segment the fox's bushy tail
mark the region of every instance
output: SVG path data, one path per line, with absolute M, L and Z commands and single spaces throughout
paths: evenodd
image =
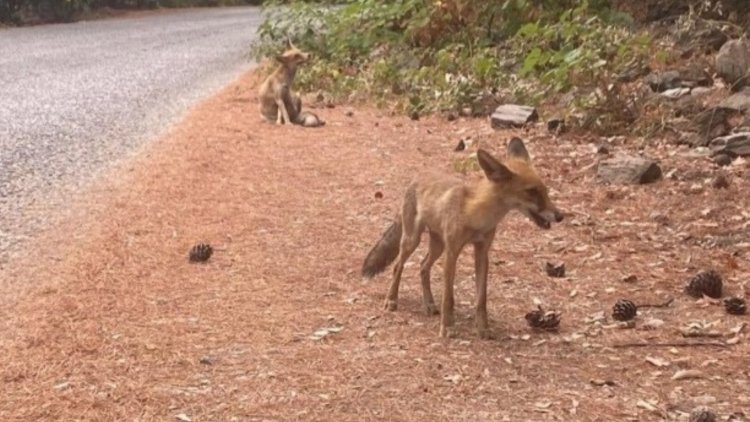
M 400 243 L 402 232 L 402 221 L 399 215 L 388 228 L 368 254 L 364 261 L 362 268 L 362 277 L 371 278 L 385 270 L 398 256 L 400 247 Z

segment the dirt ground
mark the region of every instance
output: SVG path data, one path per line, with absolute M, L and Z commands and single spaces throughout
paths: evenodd
M 693 406 L 709 405 L 726 421 L 750 419 L 750 348 L 747 339 L 749 317 L 727 315 L 720 304 L 688 298 L 682 291 L 688 276 L 712 267 L 723 273 L 727 295 L 747 296 L 750 240 L 750 168 L 741 160 L 723 171 L 690 150 L 630 139 L 610 139 L 612 153 L 638 149 L 660 160 L 666 179 L 646 186 L 608 186 L 595 182 L 596 141 L 572 135 L 548 136 L 543 129 L 493 131 L 485 119 L 460 119 L 451 123 L 435 116 L 415 121 L 372 108 L 340 106 L 315 110 L 329 123 L 324 128 L 277 127 L 259 121 L 255 94 L 256 76 L 249 74 L 191 111 L 184 121 L 90 190 L 56 228 L 40 236 L 11 266 L 1 269 L 0 337 L 0 419 L 6 421 L 54 420 L 331 421 L 391 420 L 396 421 L 540 421 L 685 420 Z M 478 145 L 500 154 L 511 135 L 522 135 L 558 206 L 568 212 L 565 222 L 544 232 L 516 213 L 504 220 L 493 248 L 488 305 L 495 340 L 479 341 L 473 328 L 473 265 L 469 249 L 462 255 L 456 284 L 458 339 L 438 338 L 439 318 L 422 313 L 417 264 L 426 250 L 424 241 L 405 270 L 398 311 L 391 313 L 381 310 L 389 274 L 364 283 L 358 275 L 362 259 L 393 216 L 405 186 L 414 173 L 428 167 L 450 171 Z M 629 298 L 638 303 L 658 303 L 671 296 L 676 299 L 669 308 L 641 310 L 635 328 L 616 328 L 609 314 L 616 299 Z M 539 303 L 563 313 L 559 333 L 532 332 L 523 317 Z M 187 251 L 197 241 L 209 241 L 217 251 L 207 264 L 188 264 Z M 712 324 L 716 338 L 684 338 L 678 330 L 697 320 Z M 567 278 L 549 278 L 543 270 L 546 261 L 566 263 Z M 712 178 L 722 171 L 731 182 L 727 189 L 712 188 Z M 474 141 L 469 151 L 454 152 L 457 140 L 470 136 Z M 432 276 L 437 300 L 442 290 L 439 262 Z M 713 346 L 664 346 L 660 343 L 713 342 Z M 677 372 L 698 378 L 672 379 Z

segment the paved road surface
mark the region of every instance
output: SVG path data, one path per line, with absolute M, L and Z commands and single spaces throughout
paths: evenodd
M 128 18 L 0 30 L 0 267 L 14 251 L 21 253 L 22 241 L 37 232 L 49 221 L 56 208 L 65 207 L 67 197 L 117 161 L 124 158 L 179 118 L 190 105 L 215 91 L 251 65 L 246 54 L 260 20 L 259 8 L 239 8 L 186 10 L 135 18 Z

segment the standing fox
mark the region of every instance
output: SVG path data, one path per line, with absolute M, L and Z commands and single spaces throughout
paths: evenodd
M 457 258 L 467 242 L 474 244 L 476 293 L 476 327 L 480 338 L 489 338 L 488 321 L 486 308 L 488 265 L 488 255 L 498 224 L 510 210 L 520 210 L 542 229 L 549 229 L 552 222 L 560 222 L 564 217 L 551 202 L 547 188 L 532 166 L 530 157 L 521 138 L 512 138 L 507 147 L 507 160 L 502 163 L 480 148 L 477 153 L 478 162 L 486 177 L 467 184 L 453 177 L 442 175 L 417 178 L 407 188 L 400 214 L 369 253 L 362 266 L 362 276 L 369 278 L 381 272 L 396 259 L 392 281 L 385 300 L 385 310 L 396 311 L 399 286 L 405 263 L 417 247 L 425 228 L 429 233 L 429 251 L 422 261 L 420 271 L 424 305 L 428 314 L 438 314 L 431 290 L 430 281 L 430 269 L 445 250 L 444 273 L 444 291 L 441 310 L 440 337 L 453 337 L 454 301 L 453 288 Z
M 261 116 L 268 121 L 278 124 L 292 123 L 308 127 L 322 126 L 326 123 L 313 113 L 302 111 L 301 96 L 292 90 L 292 86 L 298 67 L 309 60 L 310 54 L 300 50 L 288 40 L 287 44 L 288 50 L 274 58 L 280 65 L 263 83 L 259 88 L 260 106 Z

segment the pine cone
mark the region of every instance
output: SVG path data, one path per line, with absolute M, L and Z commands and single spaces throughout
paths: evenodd
M 559 312 L 549 311 L 545 312 L 540 305 L 537 310 L 526 313 L 525 317 L 530 327 L 537 329 L 548 331 L 556 331 L 559 327 L 561 316 Z
M 547 262 L 545 267 L 547 275 L 551 277 L 561 278 L 565 276 L 565 267 L 564 263 L 558 265 L 552 264 L 554 263 Z
M 628 321 L 633 319 L 637 314 L 637 306 L 632 301 L 625 299 L 619 299 L 615 304 L 613 308 L 612 316 L 614 320 L 621 321 Z
M 686 293 L 695 298 L 700 298 L 704 295 L 714 298 L 720 298 L 722 295 L 722 279 L 720 274 L 713 270 L 709 270 L 700 273 L 690 279 L 685 289 Z
M 717 418 L 716 414 L 710 409 L 706 407 L 701 407 L 694 409 L 691 413 L 689 418 L 689 422 L 716 422 Z
M 199 243 L 194 246 L 190 249 L 189 256 L 189 260 L 192 262 L 204 262 L 208 260 L 211 256 L 213 252 L 213 248 L 208 244 L 203 243 Z
M 747 313 L 747 308 L 746 301 L 742 298 L 736 297 L 732 297 L 724 300 L 725 308 L 727 313 L 734 315 L 743 315 Z

